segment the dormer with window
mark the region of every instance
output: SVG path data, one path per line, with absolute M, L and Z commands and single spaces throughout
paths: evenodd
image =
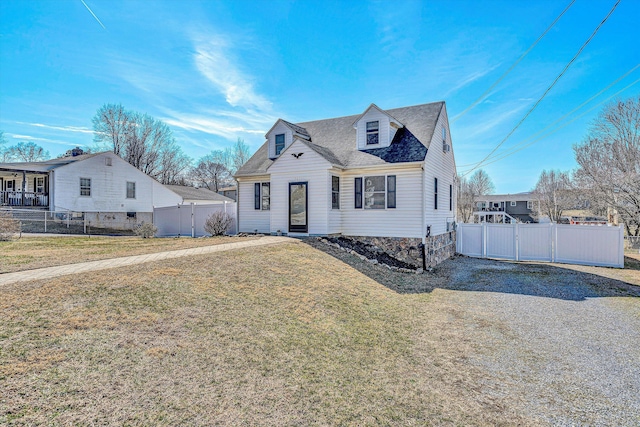
M 269 155 L 269 159 L 274 159 L 280 156 L 280 155 L 288 146 L 292 144 L 295 136 L 310 141 L 312 141 L 306 129 L 281 119 L 279 119 L 265 136 L 268 141 Z
M 359 116 L 353 125 L 356 130 L 357 149 L 364 150 L 388 147 L 393 139 L 397 130 L 403 127 L 403 124 L 374 104 L 371 104 L 363 114 Z

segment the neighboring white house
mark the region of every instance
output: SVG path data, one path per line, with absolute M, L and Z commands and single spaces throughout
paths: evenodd
M 292 235 L 335 235 L 396 239 L 409 238 L 428 244 L 428 238 L 445 235 L 448 240 L 452 238 L 456 209 L 455 183 L 456 169 L 445 103 L 438 102 L 384 111 L 372 103 L 362 114 L 296 124 L 279 119 L 266 135 L 267 141 L 235 175 L 238 182 L 238 219 L 240 232 L 282 233 Z
M 174 205 L 182 203 L 183 198 L 123 160 L 112 152 L 104 152 L 93 154 L 83 154 L 40 162 L 0 163 L 0 204 L 14 208 L 38 207 L 52 211 L 70 211 L 83 213 L 94 227 L 128 228 L 142 221 L 152 222 L 153 207 Z

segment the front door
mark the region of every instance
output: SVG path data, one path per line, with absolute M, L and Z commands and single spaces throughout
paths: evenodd
M 289 232 L 293 232 L 308 233 L 308 207 L 307 198 L 308 194 L 307 187 L 308 182 L 297 182 L 289 184 Z

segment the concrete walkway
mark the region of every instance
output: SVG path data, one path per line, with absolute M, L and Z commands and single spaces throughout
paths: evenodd
M 50 267 L 10 273 L 0 274 L 0 287 L 6 285 L 17 282 L 47 279 L 67 275 L 71 275 L 91 271 L 122 267 L 137 264 L 181 257 L 219 252 L 250 247 L 296 242 L 296 239 L 278 236 L 266 236 L 259 239 L 186 249 L 115 258 Z

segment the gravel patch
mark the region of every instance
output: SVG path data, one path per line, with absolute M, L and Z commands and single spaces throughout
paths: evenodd
M 362 261 L 357 257 L 310 239 L 307 243 L 324 251 L 352 266 L 379 283 L 399 293 L 431 293 L 431 298 L 456 309 L 450 324 L 452 328 L 460 328 L 474 350 L 467 362 L 481 368 L 485 375 L 475 385 L 485 397 L 498 399 L 507 408 L 539 421 L 541 425 L 639 426 L 640 420 L 640 286 L 606 276 L 619 273 L 610 269 L 591 269 L 586 272 L 555 264 L 518 263 L 457 256 L 437 266 L 434 271 L 423 274 L 400 273 Z

